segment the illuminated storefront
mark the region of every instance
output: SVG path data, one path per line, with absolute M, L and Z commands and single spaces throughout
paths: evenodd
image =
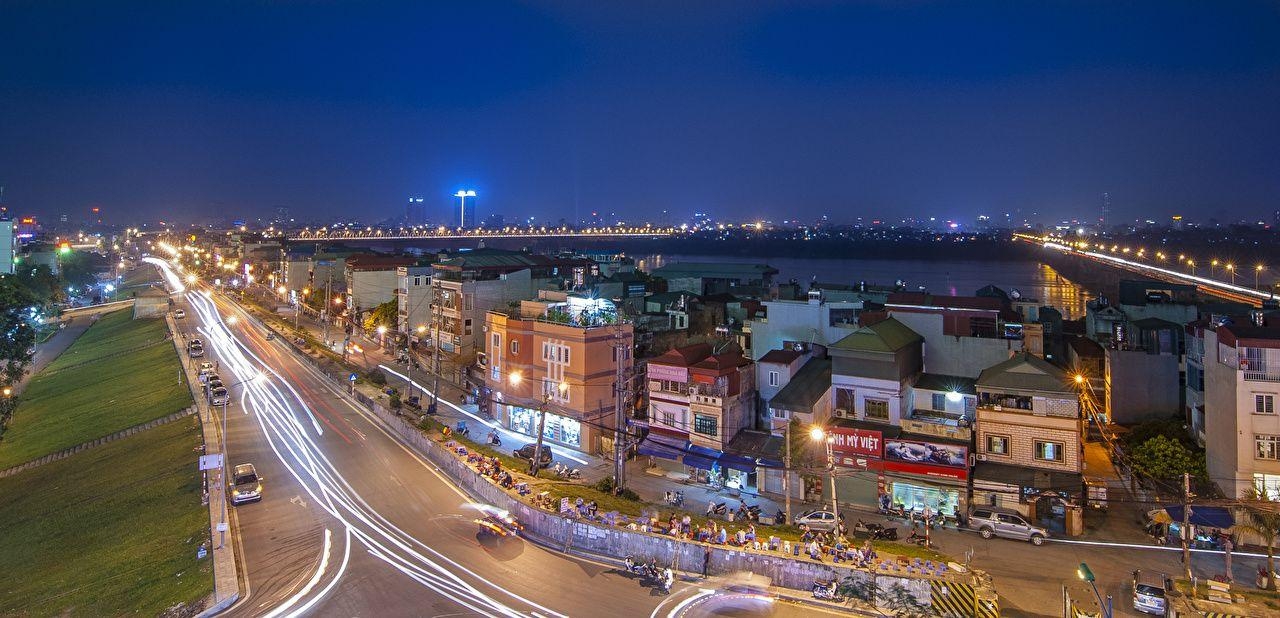
M 543 436 L 544 440 L 555 442 L 578 448 L 582 448 L 582 430 L 581 423 L 574 419 L 547 411 Z M 535 436 L 539 420 L 539 411 L 517 406 L 508 406 L 509 429 L 530 436 Z

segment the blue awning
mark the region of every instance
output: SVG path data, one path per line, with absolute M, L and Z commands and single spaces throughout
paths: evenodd
M 671 460 L 679 460 L 685 451 L 686 442 L 672 437 L 651 433 L 638 445 L 638 453 L 642 455 L 648 455 Z
M 705 470 L 712 470 L 716 460 L 691 453 L 683 455 L 683 463 L 689 466 Z
M 722 467 L 728 468 L 749 473 L 755 473 L 757 465 L 753 458 L 737 455 L 725 453 L 719 457 L 718 461 Z
M 784 467 L 784 461 L 761 457 L 757 459 L 757 467 L 774 468 L 780 469 Z
M 690 444 L 686 450 L 689 453 L 714 460 L 719 458 L 722 453 L 720 450 L 710 448 L 694 444 Z
M 1229 509 L 1222 507 L 1193 505 L 1191 506 L 1190 523 L 1197 526 L 1226 529 L 1234 526 L 1234 518 Z M 1183 505 L 1178 505 L 1165 506 L 1165 511 L 1173 521 L 1179 523 L 1183 521 Z

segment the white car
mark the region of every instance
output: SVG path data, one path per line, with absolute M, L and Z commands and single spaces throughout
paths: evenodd
M 1133 604 L 1135 609 L 1141 612 L 1164 616 L 1166 612 L 1166 594 L 1168 587 L 1168 578 L 1161 572 L 1138 570 L 1133 572 L 1133 587 L 1134 591 Z

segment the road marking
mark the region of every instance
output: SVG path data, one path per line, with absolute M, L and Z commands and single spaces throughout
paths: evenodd
M 307 506 L 306 502 L 302 499 L 301 495 L 296 495 L 290 499 L 291 503 L 298 505 L 304 508 L 308 507 Z
M 310 592 L 323 576 L 328 566 L 332 544 L 332 532 L 327 527 L 324 532 L 324 543 L 319 566 L 310 581 L 298 592 L 266 614 L 263 618 L 273 618 L 288 610 L 304 596 Z M 343 566 L 345 569 L 345 559 Z

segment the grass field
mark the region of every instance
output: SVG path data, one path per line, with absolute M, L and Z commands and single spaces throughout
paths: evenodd
M 192 603 L 207 597 L 213 590 L 211 556 L 197 562 L 196 549 L 208 537 L 208 512 L 202 505 L 195 446 L 201 441 L 196 419 L 187 417 L 0 481 L 0 573 L 4 573 L 4 584 L 0 588 L 0 615 L 44 616 L 61 615 L 89 616 L 156 615 L 179 602 Z
M 125 273 L 120 283 L 120 288 L 122 297 L 130 295 L 134 292 L 152 283 L 160 284 L 164 281 L 158 269 L 150 264 L 140 264 L 135 268 Z
M 181 410 L 193 403 L 187 385 L 178 383 L 179 361 L 172 344 L 165 340 L 167 329 L 162 319 L 132 320 L 132 311 L 125 309 L 105 315 L 32 380 L 22 395 L 11 422 L 0 443 L 0 470 Z

